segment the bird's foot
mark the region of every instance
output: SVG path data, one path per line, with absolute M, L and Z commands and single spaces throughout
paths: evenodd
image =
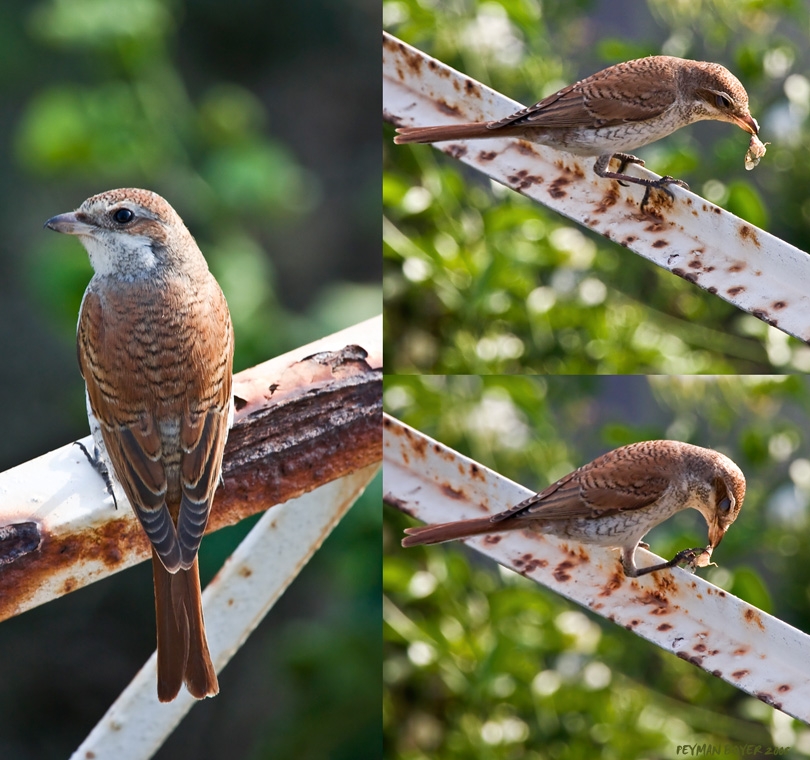
M 704 547 L 686 549 L 678 552 L 672 560 L 667 564 L 672 567 L 683 566 L 691 572 L 695 572 L 696 568 L 706 566 L 709 562 L 711 555 L 711 549 Z
M 631 154 L 623 153 L 616 153 L 611 157 L 618 159 L 620 162 L 617 174 L 625 174 L 625 171 L 628 164 L 633 164 L 641 166 L 645 165 L 645 161 Z M 627 187 L 627 183 L 620 180 L 620 184 Z
M 113 485 L 112 477 L 106 464 L 103 460 L 98 449 L 95 446 L 92 455 L 88 450 L 81 442 L 77 441 L 75 443 L 83 452 L 94 470 L 100 475 L 104 482 L 106 490 L 113 500 L 116 511 L 118 507 Z
M 594 166 L 594 171 L 598 176 L 609 179 L 614 179 L 624 186 L 635 184 L 644 186 L 646 190 L 640 205 L 642 212 L 649 200 L 651 189 L 661 190 L 674 200 L 674 195 L 668 187 L 670 185 L 677 185 L 689 190 L 688 184 L 683 181 L 668 175 L 654 180 L 625 174 L 625 170 L 628 164 L 645 165 L 642 160 L 630 154 L 617 153 L 613 154 L 603 154 L 597 160 Z M 620 160 L 619 171 L 615 172 L 609 170 L 609 163 L 614 157 Z
M 646 185 L 646 190 L 639 207 L 643 211 L 649 199 L 651 189 L 657 189 L 666 193 L 674 202 L 674 194 L 669 190 L 668 185 L 676 185 L 688 190 L 689 188 L 688 184 L 683 181 L 667 175 L 655 180 L 647 180 L 638 183 Z
M 623 559 L 622 564 L 626 577 L 639 577 L 660 570 L 683 566 L 691 572 L 695 572 L 696 568 L 706 566 L 711 556 L 711 549 L 706 547 L 695 548 L 682 550 L 670 561 L 643 568 L 637 568 L 632 561 L 632 557 Z M 639 546 L 649 548 L 640 541 Z

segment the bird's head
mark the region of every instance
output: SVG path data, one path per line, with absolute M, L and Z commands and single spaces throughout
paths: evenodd
M 162 197 L 148 190 L 127 188 L 108 191 L 89 198 L 75 211 L 58 215 L 46 221 L 45 226 L 55 231 L 77 236 L 87 250 L 92 265 L 97 275 L 107 275 L 129 280 L 151 277 L 159 270 L 186 265 L 188 259 L 197 260 L 201 255 L 193 239 L 177 213 Z
M 702 119 L 718 120 L 733 123 L 750 134 L 755 135 L 759 134 L 759 125 L 749 111 L 748 95 L 743 85 L 731 72 L 719 64 L 706 62 L 693 62 L 693 66 L 683 68 L 681 76 L 685 77 L 687 88 L 691 95 L 695 112 Z
M 731 459 L 713 450 L 708 471 L 704 474 L 703 481 L 709 487 L 702 490 L 702 497 L 696 506 L 707 521 L 710 548 L 715 549 L 731 525 L 736 519 L 741 511 L 746 489 L 745 477 L 740 469 Z

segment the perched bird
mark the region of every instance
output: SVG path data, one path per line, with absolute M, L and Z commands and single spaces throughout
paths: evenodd
M 80 369 L 85 381 L 88 415 L 96 449 L 93 459 L 110 487 L 110 473 L 121 485 L 152 545 L 157 628 L 158 697 L 162 701 L 174 700 L 183 682 L 194 697 L 201 698 L 218 693 L 217 675 L 209 654 L 204 627 L 197 554 L 220 477 L 224 446 L 233 415 L 232 384 L 233 330 L 226 300 L 191 234 L 173 208 L 159 195 L 142 189 L 116 189 L 88 198 L 77 210 L 50 218 L 45 227 L 78 237 L 86 249 L 95 272 L 85 292 L 79 317 L 77 343 Z
M 749 111 L 747 92 L 737 78 L 720 64 L 687 60 L 669 56 L 651 56 L 614 65 L 566 87 L 535 104 L 501 120 L 484 122 L 422 127 L 402 127 L 397 130 L 396 143 L 428 143 L 483 138 L 516 137 L 581 156 L 598 156 L 594 169 L 598 176 L 666 190 L 668 184 L 687 185 L 669 176 L 653 180 L 627 175 L 624 171 L 628 163 L 644 164 L 631 151 L 660 139 L 683 127 L 701 120 L 715 120 L 733 123 L 752 135 L 758 135 L 759 127 Z M 620 161 L 618 173 L 608 170 L 613 157 Z
M 635 443 L 610 451 L 564 477 L 541 492 L 494 516 L 406 529 L 405 547 L 436 543 L 505 531 L 526 529 L 588 544 L 620 548 L 622 565 L 626 576 L 635 577 L 687 562 L 693 563 L 699 554 L 711 552 L 740 513 L 746 489 L 744 474 L 728 457 L 716 451 L 676 441 L 657 440 Z M 635 566 L 635 550 L 643 536 L 652 528 L 688 506 L 702 512 L 708 526 L 709 548 L 684 550 L 669 562 L 640 569 Z

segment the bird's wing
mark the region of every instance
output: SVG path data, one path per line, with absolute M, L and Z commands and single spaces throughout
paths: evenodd
M 539 493 L 512 508 L 494 517 L 492 522 L 499 522 L 506 519 L 542 519 L 593 518 L 646 507 L 659 499 L 670 485 L 670 478 L 664 467 L 654 462 L 634 463 L 631 458 L 622 460 L 620 468 L 611 466 L 610 452 L 566 476 Z
M 495 130 L 506 127 L 521 126 L 530 126 L 556 128 L 560 128 L 581 126 L 593 120 L 593 116 L 589 112 L 581 92 L 577 87 L 577 83 L 568 86 L 533 105 L 523 109 L 511 115 L 489 125 L 490 129 Z
M 183 453 L 181 468 L 181 481 L 182 497 L 177 523 L 177 531 L 183 565 L 193 562 L 203 536 L 220 475 L 225 442 L 228 432 L 228 419 L 231 400 L 231 374 L 223 385 L 223 396 L 217 405 L 201 413 L 190 412 L 184 417 L 181 433 Z
M 196 337 L 190 361 L 205 381 L 199 389 L 188 394 L 180 432 L 182 454 L 180 470 L 181 501 L 176 523 L 183 568 L 188 567 L 195 559 L 206 525 L 221 472 L 222 459 L 229 426 L 232 400 L 233 329 L 225 297 L 214 279 L 210 277 L 208 281 L 209 291 L 199 302 L 200 307 L 194 317 L 197 322 Z
M 101 299 L 96 293 L 88 289 L 82 303 L 77 334 L 77 348 L 80 370 L 85 380 L 90 407 L 99 423 L 106 450 L 114 472 L 145 531 L 167 569 L 175 572 L 180 566 L 180 549 L 174 525 L 166 503 L 167 483 L 165 469 L 161 460 L 161 441 L 154 419 L 149 413 L 138 413 L 122 406 L 126 389 L 132 384 L 126 368 L 110 358 L 113 354 L 108 349 L 113 338 L 110 324 L 105 324 Z
M 651 64 L 647 67 L 633 67 L 628 70 L 629 76 L 622 76 L 622 70 L 628 64 L 618 64 L 584 80 L 568 86 L 533 105 L 490 125 L 491 129 L 512 126 L 559 128 L 580 127 L 590 125 L 606 127 L 647 120 L 660 115 L 674 104 L 674 84 L 666 81 L 669 71 L 662 71 Z

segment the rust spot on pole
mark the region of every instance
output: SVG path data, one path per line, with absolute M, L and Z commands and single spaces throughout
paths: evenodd
M 570 560 L 564 560 L 556 566 L 553 573 L 553 577 L 559 582 L 565 582 L 571 579 L 571 576 L 569 572 L 576 564 Z
M 57 570 L 64 572 L 65 566 L 79 566 L 89 561 L 99 561 L 108 567 L 115 569 L 122 563 L 125 556 L 135 553 L 144 559 L 149 555 L 149 543 L 139 524 L 133 519 L 117 519 L 100 525 L 96 530 L 55 538 L 44 532 L 38 551 L 32 552 L 5 566 L 0 574 L 0 621 L 9 618 L 29 607 L 28 602 L 48 578 Z M 71 591 L 83 584 L 66 582 L 63 586 L 63 593 Z
M 466 496 L 462 490 L 453 488 L 452 486 L 445 484 L 441 486 L 442 493 L 448 497 L 455 500 L 462 500 L 466 499 Z
M 748 225 L 741 225 L 739 231 L 740 237 L 744 240 L 750 240 L 755 246 L 760 247 L 760 242 L 754 228 Z
M 745 610 L 744 617 L 745 621 L 750 624 L 755 624 L 762 630 L 764 630 L 764 626 L 761 617 L 755 609 L 751 608 Z

